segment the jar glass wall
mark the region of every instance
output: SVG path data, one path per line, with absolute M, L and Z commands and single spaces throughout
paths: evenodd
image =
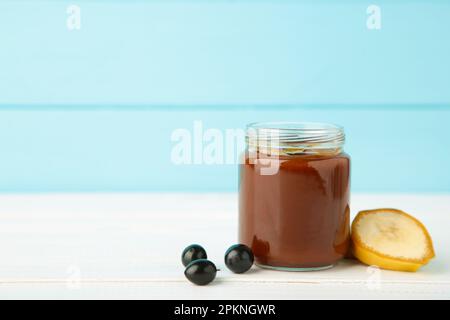
M 269 268 L 298 271 L 324 269 L 332 266 L 345 255 L 349 247 L 350 227 L 350 211 L 349 207 L 350 189 L 350 158 L 343 150 L 345 138 L 342 128 L 334 125 L 317 123 L 258 123 L 249 125 L 247 129 L 247 147 L 244 160 L 240 167 L 239 240 L 253 249 L 257 265 Z

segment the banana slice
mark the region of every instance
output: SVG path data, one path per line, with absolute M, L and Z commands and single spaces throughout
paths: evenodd
M 424 225 L 419 221 L 405 212 L 394 209 L 378 209 L 359 212 L 352 224 L 352 248 L 354 256 L 362 262 L 368 265 L 375 265 L 381 268 L 391 270 L 415 272 L 422 266 L 428 263 L 435 255 L 431 238 Z

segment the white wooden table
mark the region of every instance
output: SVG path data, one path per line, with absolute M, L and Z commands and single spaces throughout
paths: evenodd
M 365 298 L 450 298 L 450 195 L 352 195 L 352 215 L 359 210 L 380 207 L 393 207 L 403 209 L 421 219 L 428 228 L 434 240 L 437 258 L 417 273 L 407 273 L 376 270 L 352 261 L 343 261 L 335 268 L 325 271 L 306 273 L 296 273 L 269 271 L 255 268 L 245 275 L 234 275 L 227 271 L 223 261 L 223 254 L 230 245 L 236 242 L 237 230 L 237 199 L 235 194 L 63 194 L 59 195 L 0 195 L 0 299 L 26 298 L 92 299 L 260 299 Z M 185 280 L 179 254 L 190 243 L 201 243 L 208 251 L 210 257 L 222 270 L 214 283 L 206 287 L 196 287 Z

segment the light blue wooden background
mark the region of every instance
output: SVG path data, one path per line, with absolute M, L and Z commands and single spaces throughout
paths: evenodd
M 199 1 L 0 1 L 0 192 L 92 191 L 232 191 L 237 187 L 236 167 L 232 166 L 176 166 L 170 161 L 171 133 L 178 128 L 192 128 L 194 120 L 202 120 L 206 128 L 240 128 L 249 122 L 263 120 L 287 120 L 330 121 L 344 125 L 348 135 L 347 149 L 353 159 L 353 187 L 354 191 L 417 192 L 450 192 L 450 1 L 305 1 L 284 0 Z M 366 28 L 367 6 L 378 4 L 382 11 L 382 30 L 373 31 Z M 69 31 L 66 26 L 68 4 L 78 4 L 81 9 L 81 31 Z

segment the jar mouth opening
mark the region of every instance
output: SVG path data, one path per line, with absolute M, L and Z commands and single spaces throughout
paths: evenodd
M 254 122 L 247 125 L 247 127 L 259 128 L 264 129 L 270 129 L 303 130 L 342 130 L 343 127 L 335 124 L 322 122 L 313 122 L 291 121 L 269 121 L 265 122 Z
M 343 127 L 334 124 L 315 122 L 280 122 L 257 122 L 247 125 L 246 135 L 249 147 L 254 150 L 263 150 L 268 149 L 283 154 L 316 153 L 326 152 L 327 153 L 340 153 L 345 142 L 345 135 Z

